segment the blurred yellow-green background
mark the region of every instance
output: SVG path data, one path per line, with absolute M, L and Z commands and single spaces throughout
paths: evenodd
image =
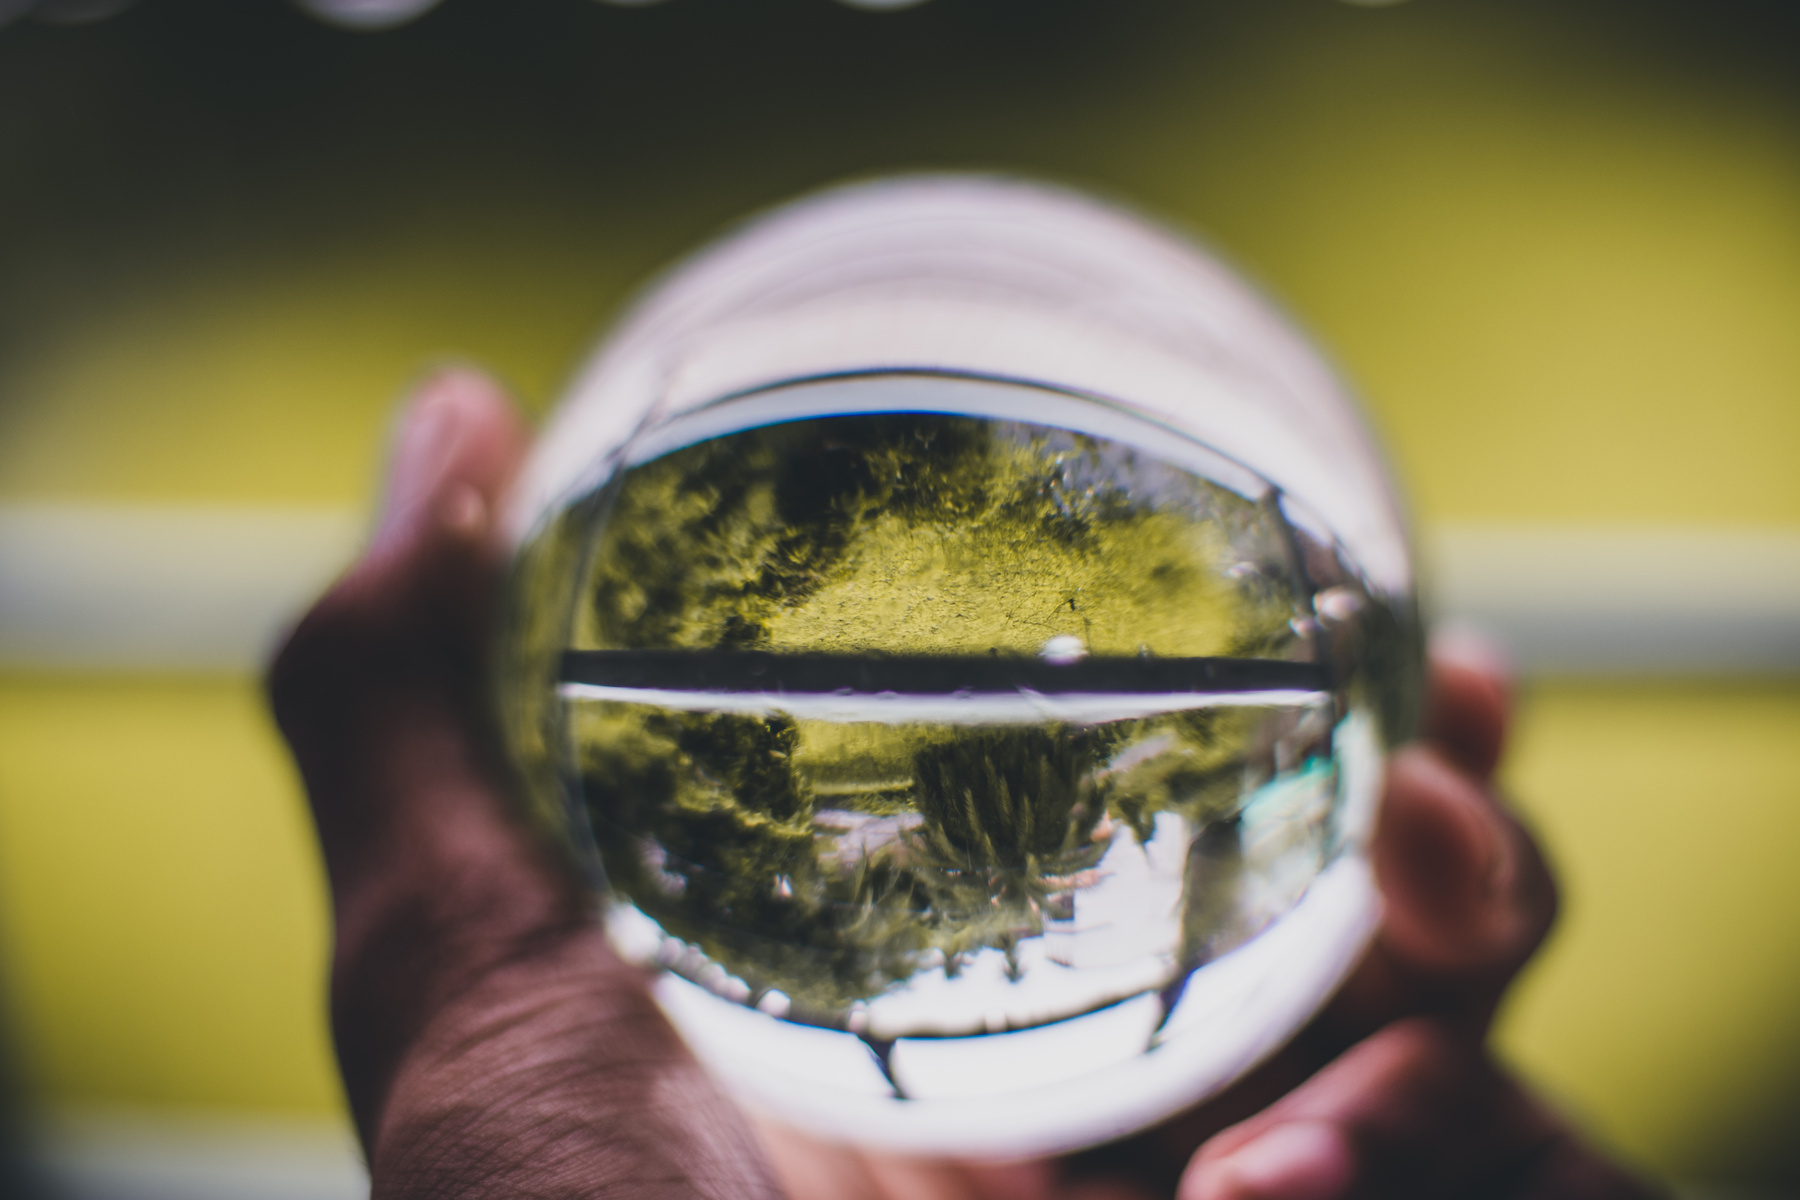
M 488 364 L 539 413 L 635 285 L 739 216 L 800 191 L 871 171 L 963 167 L 1027 172 L 1090 186 L 1195 229 L 1262 283 L 1326 344 L 1367 399 L 1430 547 L 1462 530 L 1693 539 L 1753 535 L 1779 547 L 1800 530 L 1800 13 L 1754 0 L 945 0 L 884 12 L 823 0 L 679 0 L 627 8 L 580 0 L 449 0 L 410 26 L 379 33 L 333 29 L 276 0 L 145 0 L 101 23 L 25 19 L 0 30 L 0 523 L 8 513 L 260 513 L 356 522 L 373 502 L 387 423 L 407 382 L 445 357 Z M 248 666 L 14 657 L 0 664 L 0 968 L 25 1092 L 50 1108 L 339 1116 L 322 1003 L 327 907 L 301 800 Z M 1659 658 L 1528 672 L 1508 783 L 1561 864 L 1566 919 L 1502 1018 L 1502 1051 L 1610 1146 L 1678 1182 L 1800 1190 L 1800 654 L 1784 643 L 1757 662 L 1666 669 Z M 1657 598 L 1655 571 L 1613 596 L 1624 610 Z

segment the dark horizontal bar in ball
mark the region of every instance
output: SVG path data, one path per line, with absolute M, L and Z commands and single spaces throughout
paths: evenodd
M 683 691 L 940 695 L 966 693 L 1119 694 L 1236 693 L 1267 691 L 1324 691 L 1331 686 L 1329 670 L 1320 664 L 1267 659 L 1216 657 L 1088 657 L 1063 664 L 1034 658 L 987 655 L 849 655 L 747 651 L 627 650 L 569 650 L 561 658 L 561 683 L 610 687 Z

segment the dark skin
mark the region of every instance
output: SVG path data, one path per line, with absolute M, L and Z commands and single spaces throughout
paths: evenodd
M 299 623 L 270 671 L 269 694 L 306 784 L 329 875 L 336 923 L 330 1003 L 340 1065 L 378 1198 L 791 1197 L 795 1200 L 1326 1200 L 1337 1197 L 1465 1197 L 1622 1200 L 1658 1194 L 1593 1152 L 1489 1056 L 1485 1035 L 1505 988 L 1542 941 L 1555 912 L 1555 888 L 1533 840 L 1495 797 L 1491 779 L 1503 747 L 1509 702 L 1504 676 L 1466 654 L 1435 657 L 1424 735 L 1392 756 L 1374 859 L 1386 907 L 1382 931 L 1349 983 L 1289 1046 L 1226 1093 L 1128 1141 L 1059 1159 L 993 1165 L 910 1159 L 820 1143 L 740 1111 L 699 1068 L 651 999 L 642 972 L 616 958 L 594 922 L 590 901 L 554 853 L 518 822 L 489 709 L 485 654 L 506 557 L 493 514 L 529 446 L 529 432 L 496 384 L 457 370 L 426 380 L 400 427 L 384 513 L 367 554 Z

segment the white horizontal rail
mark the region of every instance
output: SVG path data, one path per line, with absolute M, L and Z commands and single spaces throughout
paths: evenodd
M 29 1150 L 53 1197 L 76 1200 L 368 1200 L 368 1174 L 347 1121 L 246 1112 L 193 1113 L 154 1109 L 59 1112 L 37 1123 Z
M 1540 674 L 1780 674 L 1800 672 L 1800 530 L 1727 528 L 1662 528 L 1445 525 L 1425 538 L 1422 567 L 1428 612 L 1491 632 L 1525 672 Z
M 54 505 L 0 505 L 0 669 L 144 671 L 247 671 L 257 669 L 292 619 L 353 559 L 367 522 L 351 508 Z M 1421 557 L 1429 613 L 1485 630 L 1507 647 L 1525 673 L 1782 674 L 1800 672 L 1800 530 L 1444 525 L 1426 534 Z
M 32 669 L 246 671 L 260 666 L 287 626 L 354 557 L 366 522 L 346 508 L 253 508 L 162 506 L 0 506 L 0 666 Z

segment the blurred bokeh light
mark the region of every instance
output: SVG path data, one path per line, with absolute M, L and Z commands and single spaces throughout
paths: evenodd
M 68 1178 L 95 1196 L 141 1168 L 193 1197 L 273 1161 L 315 1196 L 353 1194 L 323 1016 L 324 892 L 296 784 L 258 698 L 254 660 L 288 609 L 352 552 L 373 495 L 395 397 L 430 364 L 454 357 L 490 365 L 537 414 L 633 286 L 742 214 L 849 175 L 922 167 L 1015 170 L 1090 186 L 1194 228 L 1265 283 L 1330 348 L 1365 394 L 1412 499 L 1444 608 L 1510 632 L 1528 668 L 1509 784 L 1558 860 L 1568 889 L 1565 922 L 1503 1016 L 1503 1052 L 1619 1152 L 1679 1183 L 1782 1192 L 1800 1187 L 1800 876 L 1791 863 L 1800 838 L 1800 582 L 1800 18 L 1788 4 L 1750 0 L 945 0 L 880 14 L 825 0 L 304 2 L 307 9 L 417 19 L 383 32 L 349 33 L 280 0 L 148 0 L 105 21 L 62 25 L 0 2 L 0 797 L 0 972 L 27 1094 L 53 1117 Z
M 300 8 L 332 24 L 350 29 L 373 30 L 389 29 L 416 19 L 437 5 L 441 0 L 295 0 Z

